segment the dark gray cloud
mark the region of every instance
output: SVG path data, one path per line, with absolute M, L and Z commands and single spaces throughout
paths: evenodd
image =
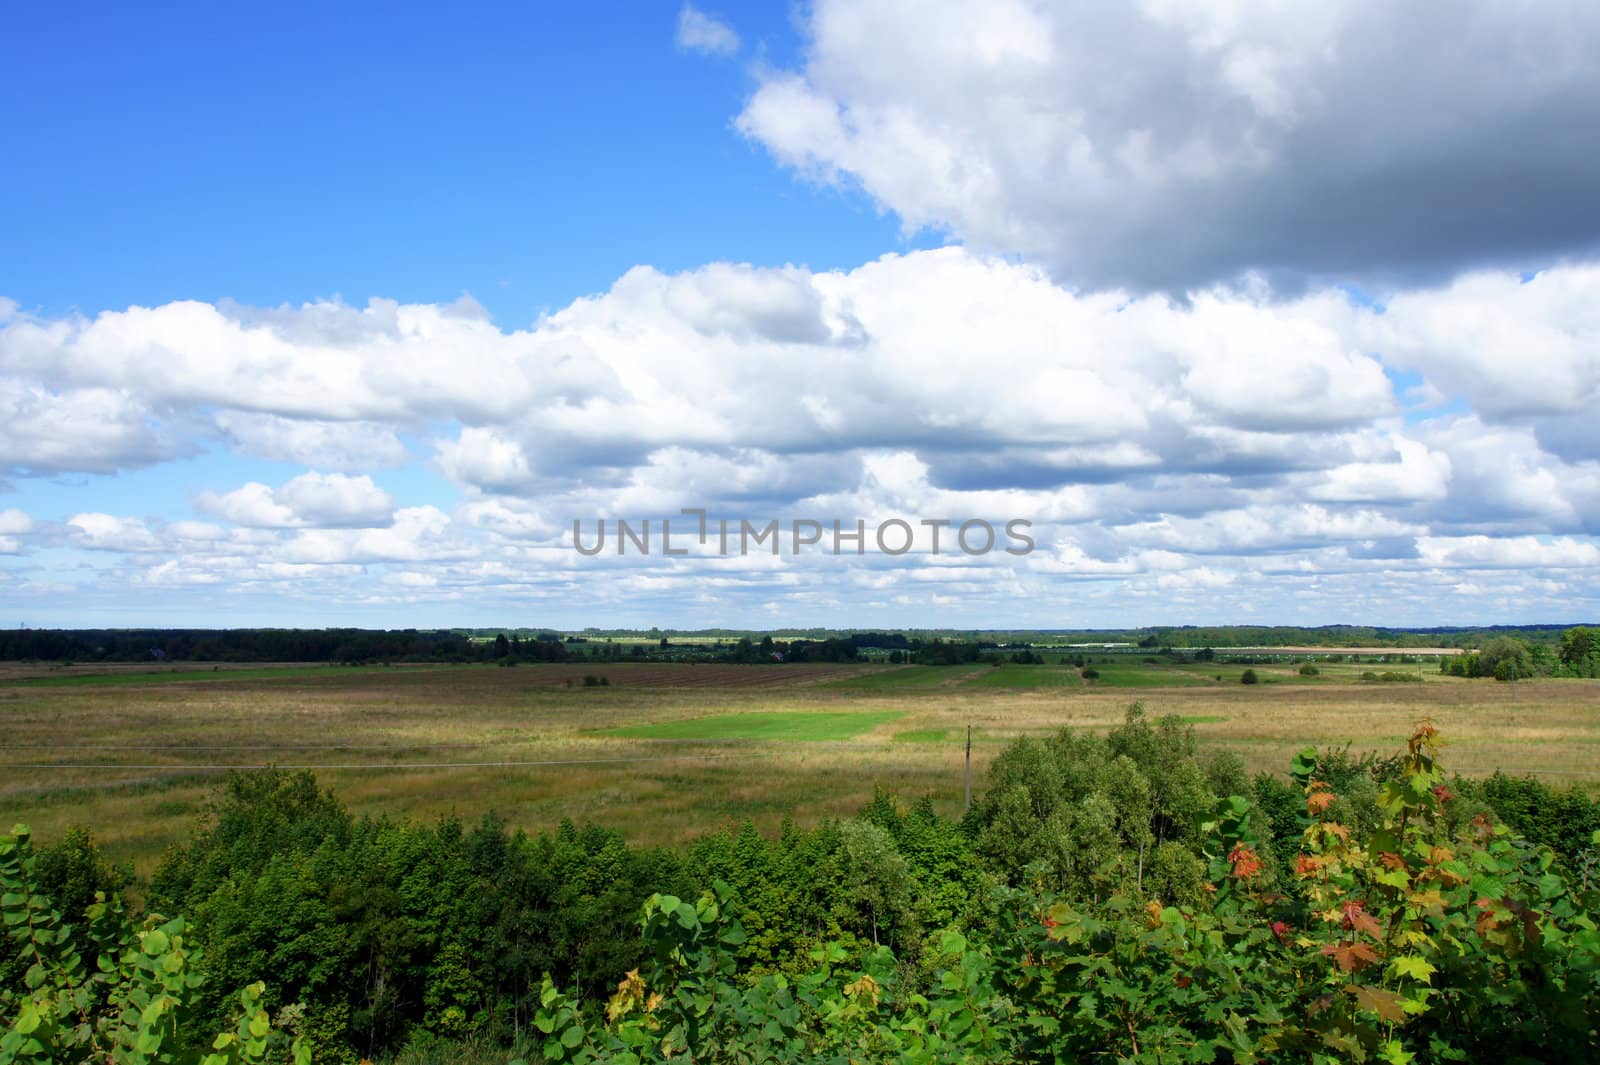
M 1262 2 L 1032 5 L 1010 0 L 905 5 L 876 0 L 818 0 L 804 25 L 809 38 L 804 69 L 769 73 L 739 118 L 740 127 L 782 161 L 818 178 L 857 185 L 913 228 L 932 227 L 978 247 L 1022 254 L 1049 264 L 1058 279 L 1071 285 L 1179 291 L 1258 273 L 1286 293 L 1329 279 L 1390 286 L 1429 282 L 1475 267 L 1543 265 L 1600 249 L 1600 245 L 1600 6 L 1559 0 L 1386 3 L 1375 0 L 1333 0 L 1313 7 Z

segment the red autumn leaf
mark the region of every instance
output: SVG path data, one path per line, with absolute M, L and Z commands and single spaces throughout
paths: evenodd
M 1523 926 L 1524 936 L 1530 944 L 1537 945 L 1542 942 L 1542 931 L 1538 922 L 1538 914 L 1531 910 L 1524 910 L 1519 916 Z
M 1390 852 L 1385 852 L 1379 856 L 1379 860 L 1387 869 L 1394 870 L 1400 870 L 1405 868 L 1405 861 L 1400 855 Z
M 1322 813 L 1336 801 L 1336 797 L 1332 792 L 1321 791 L 1310 794 L 1306 800 L 1308 812 L 1314 815 Z
M 1253 877 L 1260 873 L 1264 865 L 1260 858 L 1249 848 L 1241 844 L 1235 846 L 1228 856 L 1228 860 L 1232 863 L 1232 875 L 1238 879 L 1247 879 Z
M 1342 971 L 1355 971 L 1378 962 L 1380 958 L 1370 945 L 1362 942 L 1328 944 L 1321 949 L 1319 953 L 1331 957 Z
M 1445 784 L 1436 785 L 1432 790 L 1434 795 L 1441 804 L 1452 800 L 1456 797 Z
M 1287 943 L 1288 939 L 1288 926 L 1282 921 L 1276 921 L 1271 924 L 1271 930 L 1280 943 Z
M 1381 927 L 1366 910 L 1363 902 L 1354 900 L 1344 902 L 1342 906 L 1344 927 L 1353 931 L 1364 932 L 1375 939 L 1380 939 L 1382 935 Z

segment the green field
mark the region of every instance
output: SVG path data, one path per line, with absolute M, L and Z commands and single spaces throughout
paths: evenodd
M 876 667 L 854 676 L 830 682 L 826 686 L 831 689 L 849 691 L 925 690 L 963 684 L 988 672 L 992 667 L 980 665 L 937 666 L 896 665 Z
M 1128 655 L 1106 664 L 1095 657 L 1101 681 L 1082 685 L 1071 666 L 742 665 L 635 663 L 486 666 L 225 668 L 191 674 L 145 669 L 142 681 L 85 676 L 50 684 L 62 669 L 0 667 L 0 822 L 29 821 L 46 840 L 75 823 L 93 825 L 112 855 L 147 871 L 167 845 L 192 833 L 212 787 L 229 768 L 271 764 L 309 768 L 357 812 L 428 818 L 453 814 L 472 820 L 491 810 L 529 831 L 591 820 L 617 827 L 637 842 L 671 842 L 745 816 L 772 832 L 788 817 L 804 823 L 855 813 L 880 786 L 909 800 L 927 795 L 943 813 L 959 815 L 966 728 L 972 725 L 975 780 L 980 789 L 988 762 L 1012 740 L 1071 727 L 1105 731 L 1138 699 L 1153 715 L 1178 714 L 1191 723 L 1201 744 L 1235 749 L 1251 769 L 1280 771 L 1303 743 L 1392 751 L 1425 716 L 1445 731 L 1450 769 L 1479 774 L 1499 769 L 1597 790 L 1600 781 L 1600 681 L 1543 680 L 1504 684 L 1424 674 L 1424 683 L 1376 684 L 1358 680 L 1370 665 L 1320 664 L 1321 676 L 1304 678 L 1291 663 L 1255 667 L 1262 684 L 1240 685 L 1238 665 L 1149 663 Z M 604 687 L 582 686 L 590 674 L 608 679 Z
M 1112 664 L 1097 664 L 1090 667 L 1100 676 L 1084 682 L 1094 687 L 1111 688 L 1150 688 L 1195 685 L 1212 685 L 1217 683 L 1211 674 L 1187 671 L 1170 667 L 1132 662 Z M 1235 682 L 1242 669 L 1234 670 Z
M 601 735 L 648 739 L 677 740 L 751 740 L 817 742 L 849 740 L 903 715 L 898 711 L 862 711 L 858 712 L 788 712 L 727 714 L 602 730 Z
M 999 668 L 992 668 L 980 674 L 968 683 L 977 688 L 1025 690 L 1034 689 L 1075 688 L 1083 685 L 1077 671 L 1069 666 L 1046 666 L 1009 664 Z

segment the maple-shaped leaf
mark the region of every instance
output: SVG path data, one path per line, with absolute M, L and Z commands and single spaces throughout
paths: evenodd
M 1228 860 L 1232 865 L 1232 876 L 1241 879 L 1248 879 L 1260 873 L 1264 865 L 1260 858 L 1249 848 L 1241 844 L 1234 847 L 1228 856 Z
M 1312 815 L 1320 814 L 1336 801 L 1336 797 L 1332 792 L 1318 791 L 1309 795 L 1306 800 L 1308 812 Z
M 1357 971 L 1380 961 L 1380 957 L 1371 946 L 1363 942 L 1357 942 L 1328 944 L 1321 948 L 1321 954 L 1331 957 L 1342 971 Z
M 1382 939 L 1382 931 L 1380 926 L 1366 910 L 1363 901 L 1351 900 L 1342 904 L 1342 918 L 1344 926 L 1348 929 L 1365 933 L 1376 939 Z
M 1406 955 L 1393 958 L 1390 963 L 1392 971 L 1400 976 L 1413 978 L 1425 984 L 1431 982 L 1431 976 L 1437 969 L 1423 957 L 1412 955 Z
M 1361 1008 L 1375 1013 L 1389 1023 L 1401 1023 L 1407 1018 L 1398 994 L 1378 988 L 1355 985 L 1346 987 L 1347 993 L 1351 994 Z
M 1389 1065 L 1410 1065 L 1415 1059 L 1416 1055 L 1405 1050 L 1402 1044 L 1397 1040 L 1392 1040 L 1382 1045 L 1380 1049 L 1381 1060 Z
M 1377 882 L 1398 890 L 1407 890 L 1411 885 L 1410 876 L 1404 869 L 1387 869 L 1376 874 L 1375 878 Z

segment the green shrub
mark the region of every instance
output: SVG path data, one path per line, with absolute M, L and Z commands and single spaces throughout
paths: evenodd
M 1246 668 L 1243 672 L 1240 678 L 1240 684 L 1253 685 L 1259 683 L 1259 679 L 1254 670 Z
M 1241 795 L 1218 801 L 1201 829 L 1202 857 L 1165 843 L 1151 856 L 1168 898 L 1122 889 L 1098 896 L 1059 896 L 1038 880 L 992 894 L 990 928 L 971 936 L 947 929 L 930 937 L 928 979 L 920 982 L 884 948 L 854 957 L 838 942 L 821 946 L 806 970 L 791 977 L 740 973 L 734 957 L 747 936 L 735 894 L 720 882 L 694 905 L 676 896 L 652 896 L 642 926 L 652 961 L 625 978 L 606 1003 L 571 998 L 546 979 L 533 1025 L 548 1062 L 915 1062 L 919 1063 L 1313 1061 L 1593 1061 L 1600 1015 L 1600 937 L 1595 928 L 1596 889 L 1552 870 L 1551 855 L 1480 819 L 1452 829 L 1433 728 L 1415 730 L 1378 803 L 1382 820 L 1367 834 L 1336 819 L 1341 797 L 1315 776 L 1317 754 L 1305 751 L 1292 766 L 1299 850 L 1286 876 L 1264 861 L 1266 818 Z M 1039 766 L 1039 751 L 1019 744 L 1016 756 Z
M 1360 678 L 1363 682 L 1374 683 L 1422 683 L 1422 678 L 1419 674 L 1400 671 L 1385 671 L 1381 672 L 1369 671 L 1364 671 Z
M 49 898 L 39 893 L 43 876 L 28 827 L 18 824 L 10 835 L 0 838 L 0 912 L 11 949 L 27 964 L 22 988 L 0 987 L 0 1007 L 8 1025 L 0 1037 L 0 1062 L 115 1063 L 119 1065 L 242 1065 L 292 1055 L 297 1065 L 310 1063 L 308 1047 L 274 1032 L 263 1002 L 264 984 L 254 982 L 229 999 L 233 1021 L 212 1038 L 195 1041 L 196 994 L 206 983 L 202 953 L 189 944 L 190 932 L 182 917 L 168 920 L 152 915 L 136 923 L 125 914 L 120 897 L 101 894 L 84 911 L 86 935 L 98 949 L 92 973 L 73 943 L 79 938 Z

